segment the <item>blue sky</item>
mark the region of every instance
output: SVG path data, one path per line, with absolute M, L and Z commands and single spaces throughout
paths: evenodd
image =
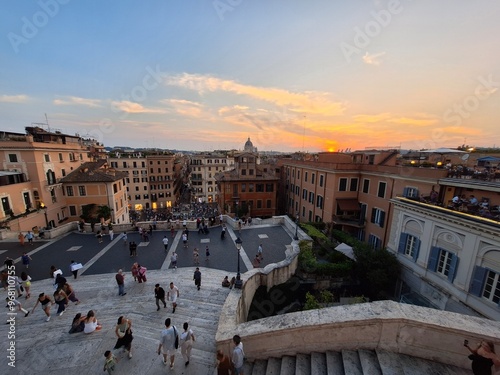
M 414 149 L 457 146 L 466 143 L 473 146 L 499 146 L 500 87 L 500 2 L 493 0 L 420 0 L 278 1 L 274 0 L 122 1 L 95 1 L 57 0 L 23 1 L 5 0 L 0 18 L 0 129 L 20 132 L 32 123 L 45 122 L 45 113 L 52 128 L 71 134 L 93 136 L 108 146 L 120 145 L 198 150 L 241 149 L 248 136 L 260 150 L 297 151 L 317 151 L 392 146 Z

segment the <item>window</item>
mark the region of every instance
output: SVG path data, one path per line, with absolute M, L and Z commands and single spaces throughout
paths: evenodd
M 403 190 L 403 197 L 412 198 L 418 198 L 419 196 L 419 192 L 417 188 L 411 187 L 405 187 Z
M 85 186 L 80 186 L 78 187 L 79 191 L 79 195 L 82 196 L 86 196 L 86 191 Z
M 76 206 L 69 206 L 70 217 L 71 216 L 77 216 L 77 213 Z
M 266 192 L 273 192 L 274 190 L 274 184 L 266 184 Z
M 251 183 L 250 182 L 248 192 L 250 192 L 250 193 L 254 192 L 254 185 L 255 184 Z
M 10 162 L 14 163 L 19 161 L 18 160 L 18 159 L 16 154 L 10 154 L 8 155 L 9 161 Z
M 406 233 L 402 233 L 400 237 L 398 252 L 412 258 L 415 262 L 417 260 L 420 246 L 420 239 L 415 236 Z
M 266 199 L 266 208 L 270 209 L 271 207 L 272 209 L 272 202 L 269 198 L 267 201 Z
M 303 189 L 302 195 L 302 199 L 307 199 L 307 190 L 305 189 Z
M 260 209 L 262 208 L 262 200 L 257 200 L 257 208 Z
M 322 187 L 323 187 L 324 183 L 324 175 L 320 175 L 319 182 L 319 186 Z
M 369 193 L 370 181 L 369 179 L 364 179 L 363 182 L 363 190 L 362 188 L 363 193 L 367 194 Z
M 385 198 L 386 184 L 385 182 L 379 182 L 378 191 L 377 196 L 380 198 Z
M 376 236 L 372 234 L 370 234 L 369 237 L 368 242 L 370 246 L 374 249 L 380 249 L 381 247 L 381 239 Z
M 458 266 L 459 257 L 451 252 L 441 248 L 437 247 L 432 247 L 430 253 L 427 269 L 440 274 L 448 278 L 449 282 L 453 282 Z
M 114 183 L 113 186 L 113 191 L 115 195 L 118 191 L 118 187 L 116 183 Z
M 297 179 L 301 180 L 300 179 L 300 175 L 301 173 L 300 172 L 302 171 L 298 170 L 297 171 Z
M 67 196 L 74 196 L 73 186 L 66 186 L 66 192 Z
M 382 210 L 377 208 L 373 208 L 372 211 L 371 222 L 376 224 L 383 228 L 384 226 L 385 216 L 385 212 Z
M 311 183 L 314 184 L 315 182 L 315 173 L 312 173 L 311 176 Z
M 48 154 L 44 154 L 44 161 L 46 162 L 50 162 L 50 155 Z
M 243 182 L 240 186 L 240 188 L 242 193 L 246 192 L 246 184 L 244 183 Z
M 49 169 L 46 174 L 47 180 L 48 185 L 51 185 L 56 183 L 55 173 L 51 170 Z
M 242 169 L 241 172 L 242 175 L 246 175 L 246 169 Z
M 321 209 L 323 209 L 323 197 L 319 195 L 317 195 L 316 200 L 316 207 L 317 207 Z
M 249 175 L 254 175 L 254 170 L 253 169 L 249 169 Z
M 357 191 L 358 189 L 358 178 L 351 178 L 350 183 L 350 191 Z
M 308 174 L 307 170 L 304 174 L 304 181 L 307 182 L 308 180 Z
M 471 294 L 484 298 L 491 302 L 495 303 L 496 305 L 500 305 L 500 273 L 494 271 L 484 267 L 476 266 L 475 268 L 470 290 Z
M 310 203 L 314 203 L 314 194 L 313 192 L 309 192 L 309 197 L 308 202 Z
M 61 169 L 61 173 L 64 178 L 66 175 L 66 173 L 65 169 Z
M 63 154 L 61 153 L 58 154 L 60 162 L 63 162 L 64 161 L 63 156 Z
M 256 184 L 256 192 L 264 192 L 264 184 Z
M 339 185 L 339 191 L 347 191 L 347 178 L 340 178 Z

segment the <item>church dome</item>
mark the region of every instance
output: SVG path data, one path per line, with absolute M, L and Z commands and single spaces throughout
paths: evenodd
M 248 151 L 253 151 L 254 147 L 253 148 L 253 143 L 251 142 L 250 137 L 249 137 L 245 144 L 244 149 Z

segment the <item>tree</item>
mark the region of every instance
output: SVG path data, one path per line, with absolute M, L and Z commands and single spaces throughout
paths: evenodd
M 106 205 L 102 205 L 97 208 L 97 217 L 100 219 L 104 219 L 105 221 L 111 218 L 111 213 L 112 211 L 110 207 Z

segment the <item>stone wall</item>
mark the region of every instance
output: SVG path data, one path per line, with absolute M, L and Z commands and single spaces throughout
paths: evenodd
M 343 349 L 381 349 L 396 353 L 400 353 L 470 369 L 470 361 L 467 357 L 469 353 L 463 346 L 464 339 L 468 339 L 472 346 L 481 339 L 492 340 L 496 345 L 500 344 L 500 322 L 411 305 L 397 303 L 392 301 L 377 301 L 379 302 L 333 307 L 292 313 L 239 324 L 232 330 L 218 330 L 216 338 L 218 348 L 230 352 L 232 335 L 239 334 L 244 344 L 246 356 L 251 359 L 263 359 L 300 353 L 323 352 L 330 350 L 339 351 Z M 234 302 L 237 294 L 231 293 Z

